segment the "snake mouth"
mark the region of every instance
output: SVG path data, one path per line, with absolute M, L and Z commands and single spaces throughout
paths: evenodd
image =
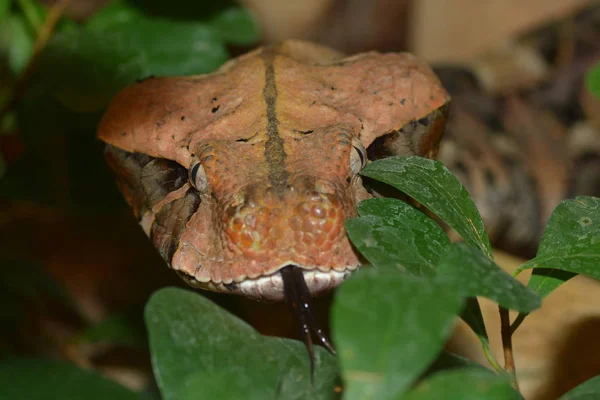
M 270 274 L 257 277 L 252 279 L 248 278 L 240 282 L 222 283 L 224 282 L 200 282 L 184 274 L 180 274 L 186 281 L 191 286 L 224 293 L 237 294 L 254 300 L 266 302 L 279 302 L 285 300 L 284 281 L 282 274 L 283 269 L 294 266 L 302 276 L 308 291 L 313 297 L 328 292 L 338 286 L 356 270 L 358 266 L 351 265 L 340 271 L 335 270 L 323 271 L 316 269 L 308 269 L 291 263 L 287 263 L 275 271 Z

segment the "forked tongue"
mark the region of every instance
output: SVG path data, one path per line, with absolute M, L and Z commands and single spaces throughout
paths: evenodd
M 303 338 L 309 355 L 310 362 L 311 378 L 314 376 L 314 351 L 311 333 L 314 333 L 324 347 L 331 353 L 335 355 L 335 351 L 332 344 L 319 326 L 315 317 L 314 309 L 310 292 L 307 285 L 301 268 L 295 265 L 288 265 L 280 270 L 284 286 L 284 294 L 285 300 L 294 316 L 301 329 Z

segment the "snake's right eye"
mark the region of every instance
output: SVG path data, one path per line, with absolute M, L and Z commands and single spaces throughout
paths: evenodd
M 190 183 L 197 191 L 201 193 L 205 193 L 208 189 L 208 180 L 205 171 L 200 162 L 196 162 L 198 163 L 193 164 L 190 170 L 189 177 Z

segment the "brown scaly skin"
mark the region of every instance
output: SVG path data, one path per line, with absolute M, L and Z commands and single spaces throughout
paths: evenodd
M 357 173 L 366 162 L 366 148 L 375 142 L 388 153 L 435 156 L 445 120 L 444 108 L 450 99 L 436 77 L 424 62 L 409 54 L 380 54 L 374 52 L 343 58 L 335 51 L 306 42 L 290 41 L 272 47 L 262 48 L 230 61 L 213 74 L 192 77 L 154 78 L 127 87 L 114 100 L 99 126 L 98 137 L 108 144 L 107 156 L 120 181 L 120 187 L 143 227 L 165 260 L 191 285 L 211 290 L 236 293 L 263 300 L 283 300 L 283 284 L 279 270 L 289 264 L 302 268 L 310 293 L 317 294 L 337 286 L 360 263 L 343 230 L 344 220 L 355 216 L 357 203 L 368 196 Z M 155 176 L 169 177 L 162 180 L 148 178 Z

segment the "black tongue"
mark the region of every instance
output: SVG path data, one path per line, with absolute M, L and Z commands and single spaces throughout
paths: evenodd
M 314 370 L 314 353 L 311 332 L 320 340 L 321 344 L 333 354 L 336 353 L 331 343 L 317 323 L 310 293 L 305 281 L 302 269 L 294 265 L 288 265 L 281 269 L 281 274 L 284 285 L 284 294 L 285 300 L 301 328 L 304 340 L 310 359 L 311 377 L 313 376 Z

